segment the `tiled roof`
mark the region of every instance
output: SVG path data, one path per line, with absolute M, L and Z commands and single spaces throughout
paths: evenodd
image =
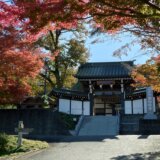
M 88 99 L 88 93 L 77 91 L 75 91 L 67 89 L 63 89 L 53 88 L 50 94 L 51 95 L 57 96 L 72 97 L 77 98 Z
M 133 61 L 123 61 L 121 62 L 111 62 L 93 63 L 86 63 L 80 66 L 76 75 L 77 78 L 80 79 L 95 79 L 100 78 L 98 79 L 111 78 L 130 78 L 131 73 L 132 69 L 134 66 Z

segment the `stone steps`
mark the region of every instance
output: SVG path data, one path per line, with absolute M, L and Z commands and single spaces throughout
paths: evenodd
M 116 116 L 85 116 L 81 125 L 78 135 L 81 136 L 95 136 L 99 135 L 102 136 L 102 135 L 106 136 L 110 136 L 117 135 L 118 133 L 119 126 L 118 123 L 118 117 Z

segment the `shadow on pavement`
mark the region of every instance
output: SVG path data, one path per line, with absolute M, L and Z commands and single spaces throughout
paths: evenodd
M 160 158 L 160 152 L 149 152 L 147 153 L 139 153 L 128 155 L 119 156 L 111 158 L 111 160 L 159 160 Z
M 55 143 L 62 142 L 93 142 L 100 141 L 102 142 L 106 140 L 107 139 L 114 139 L 118 140 L 119 139 L 118 136 L 26 136 L 25 138 L 37 140 L 41 140 L 46 141 L 51 143 L 52 142 L 57 142 Z
M 146 139 L 150 136 L 148 135 L 141 135 L 137 138 L 140 139 Z

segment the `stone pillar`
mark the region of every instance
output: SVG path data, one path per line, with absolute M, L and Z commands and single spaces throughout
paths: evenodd
M 18 147 L 22 146 L 22 131 L 24 128 L 24 126 L 23 121 L 19 121 L 18 126 L 18 136 L 17 147 L 20 148 Z
M 147 87 L 146 90 L 146 96 L 147 104 L 146 102 L 147 106 L 147 112 L 145 116 L 144 115 L 144 119 L 157 119 L 157 117 L 154 113 L 153 102 L 153 91 L 151 87 Z

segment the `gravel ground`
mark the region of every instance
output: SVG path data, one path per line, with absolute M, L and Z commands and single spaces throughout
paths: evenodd
M 58 142 L 50 143 L 50 148 L 42 152 L 37 154 L 30 157 L 24 157 L 20 160 L 26 160 L 24 159 L 31 160 L 160 160 L 160 135 L 140 136 L 142 135 L 120 135 L 122 136 L 110 137 L 68 137 L 62 138 L 60 142 Z

